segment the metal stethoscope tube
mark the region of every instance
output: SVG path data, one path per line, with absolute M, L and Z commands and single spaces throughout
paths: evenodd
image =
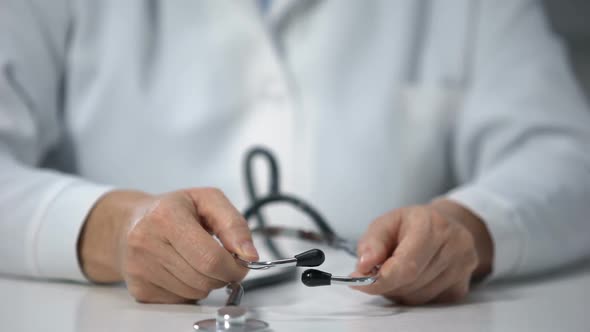
M 301 267 L 315 267 L 321 265 L 325 260 L 325 255 L 320 249 L 312 249 L 294 256 L 295 257 L 290 258 L 266 261 L 249 261 L 242 258 L 235 254 L 234 257 L 238 264 L 253 270 L 264 270 L 275 267 L 292 267 L 296 266 Z
M 291 267 L 295 266 L 314 267 L 319 266 L 324 262 L 325 258 L 323 251 L 316 249 L 311 249 L 290 258 L 266 261 L 249 261 L 242 258 L 235 254 L 233 255 L 238 264 L 253 270 L 264 270 L 277 267 Z M 335 276 L 326 272 L 314 269 L 308 269 L 301 275 L 301 280 L 305 286 L 312 287 L 334 285 L 363 286 L 373 284 L 377 279 L 377 271 L 375 270 L 373 275 L 360 277 L 340 276 Z

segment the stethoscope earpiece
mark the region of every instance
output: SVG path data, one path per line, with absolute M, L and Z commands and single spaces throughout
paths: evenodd
M 309 287 L 327 286 L 331 284 L 332 274 L 322 271 L 314 269 L 307 269 L 301 276 L 301 280 L 303 284 Z
M 297 262 L 295 266 L 304 267 L 314 267 L 319 266 L 323 264 L 325 260 L 325 256 L 322 250 L 318 249 L 311 249 L 309 250 L 294 256 Z

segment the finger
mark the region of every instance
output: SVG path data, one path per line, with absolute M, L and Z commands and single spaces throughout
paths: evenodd
M 410 305 L 420 305 L 428 303 L 456 284 L 463 280 L 463 276 L 458 273 L 456 269 L 452 268 L 447 270 L 434 280 L 420 289 L 413 293 L 402 296 L 398 296 L 395 292 L 391 294 L 385 294 L 386 297 L 389 297 L 403 304 Z
M 174 294 L 187 299 L 200 299 L 206 297 L 210 291 L 206 289 L 196 289 L 186 284 L 169 271 L 166 267 L 166 262 L 161 258 L 162 254 L 166 249 L 170 250 L 168 246 L 159 244 L 159 241 L 152 241 L 149 245 L 149 251 L 135 251 L 128 257 L 128 261 L 126 265 L 126 279 L 132 281 L 138 280 L 143 281 L 147 281 L 164 289 Z
M 196 289 L 186 284 L 174 275 L 164 267 L 160 266 L 159 272 L 152 274 L 150 281 L 154 284 L 180 297 L 187 299 L 192 299 L 196 300 L 205 298 L 209 295 L 209 290 Z
M 447 249 L 448 245 L 446 244 L 441 246 L 428 264 L 427 268 L 421 272 L 419 278 L 415 281 L 405 286 L 397 287 L 391 283 L 386 284 L 382 290 L 378 283 L 376 287 L 365 287 L 367 286 L 352 287 L 354 288 L 370 294 L 391 294 L 395 294 L 395 296 L 402 296 L 413 293 L 431 282 L 442 274 L 448 267 L 451 261 L 451 259 Z M 366 275 L 355 271 L 356 272 L 350 275 L 353 277 L 360 277 Z
M 147 248 L 148 252 L 152 253 L 162 251 L 161 247 L 162 243 L 171 246 L 193 269 L 210 278 L 226 282 L 233 282 L 242 280 L 247 273 L 247 269 L 237 264 L 231 253 L 221 246 L 195 219 L 196 217 L 190 207 L 186 209 L 182 208 L 174 208 L 174 206 L 162 205 L 157 212 L 149 216 L 152 220 L 151 224 L 160 225 L 152 231 L 157 232 L 161 240 L 160 245 L 154 248 Z M 141 242 L 142 236 L 139 239 L 132 242 Z M 145 246 L 145 244 L 141 243 L 137 246 Z
M 170 243 L 183 259 L 188 262 L 193 269 L 210 278 L 223 281 L 227 283 L 242 280 L 247 273 L 247 269 L 237 264 L 233 256 L 202 228 L 200 224 L 193 221 L 183 223 L 183 227 L 177 227 L 174 231 L 175 233 L 169 239 Z
M 444 243 L 444 237 L 437 233 L 434 229 L 432 220 L 433 216 L 429 209 L 420 208 L 408 209 L 407 213 L 403 218 L 402 224 L 400 227 L 399 244 L 395 249 L 391 258 L 384 264 L 380 270 L 380 274 L 384 280 L 390 280 L 391 284 L 396 288 L 410 284 L 419 279 L 435 255 Z
M 168 271 L 185 284 L 194 289 L 205 291 L 209 291 L 213 289 L 221 288 L 227 284 L 225 281 L 211 278 L 197 271 L 171 246 L 164 246 L 160 252 L 160 256 L 159 261 Z
M 135 299 L 137 301 L 141 303 L 151 303 L 172 304 L 194 302 L 194 300 L 187 299 L 170 292 L 161 288 L 150 282 L 138 280 L 136 280 L 127 283 L 127 287 L 129 292 Z
M 452 259 L 451 251 L 450 247 L 452 246 L 448 241 L 439 248 L 439 249 L 428 264 L 427 268 L 420 274 L 420 279 L 411 284 L 389 291 L 401 296 L 413 293 L 422 288 L 437 278 L 447 269 L 448 269 Z
M 198 214 L 228 250 L 250 260 L 258 260 L 258 254 L 253 244 L 251 233 L 246 221 L 220 190 L 208 188 L 202 189 L 190 190 L 189 193 L 195 205 Z
M 441 246 L 442 240 L 433 232 L 433 228 L 430 219 L 431 216 L 427 209 L 419 209 L 409 209 L 408 215 L 404 215 L 400 227 L 399 243 L 392 256 L 384 262 L 379 271 L 379 279 L 373 284 L 358 289 L 371 294 L 382 294 L 390 292 L 394 289 L 410 285 L 419 280 L 423 272 L 432 258 Z
M 370 224 L 366 232 L 358 243 L 357 248 L 357 254 L 359 258 L 356 268 L 360 275 L 370 273 L 374 267 L 383 263 L 391 254 L 396 244 L 398 230 L 401 217 L 401 213 L 393 212 L 380 217 Z

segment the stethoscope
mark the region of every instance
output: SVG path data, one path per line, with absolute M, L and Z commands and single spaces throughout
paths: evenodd
M 269 250 L 274 257 L 270 260 L 249 261 L 233 253 L 237 263 L 251 270 L 265 270 L 273 268 L 284 268 L 279 273 L 228 285 L 227 289 L 230 294 L 225 306 L 218 310 L 216 318 L 198 321 L 193 326 L 195 330 L 204 331 L 262 331 L 269 326 L 266 322 L 256 319 L 248 318 L 246 309 L 239 306 L 244 291 L 267 286 L 293 279 L 296 275 L 296 267 L 317 267 L 324 263 L 325 255 L 323 251 L 316 248 L 308 250 L 288 258 L 281 252 L 273 240 L 279 236 L 292 238 L 312 243 L 325 245 L 331 248 L 343 251 L 356 258 L 356 244 L 338 236 L 316 209 L 304 201 L 290 194 L 281 193 L 279 182 L 279 167 L 274 155 L 267 149 L 260 147 L 255 147 L 247 152 L 245 160 L 245 171 L 246 185 L 251 205 L 244 211 L 243 215 L 248 222 L 254 219 L 259 223 L 255 228 L 251 229 L 252 233 L 262 235 Z M 261 209 L 272 204 L 288 204 L 307 215 L 320 230 L 316 232 L 283 227 L 268 226 Z M 330 273 L 314 269 L 307 269 L 301 274 L 301 282 L 308 287 L 335 285 L 360 286 L 373 284 L 378 279 L 376 267 L 370 276 L 357 277 L 343 276 L 335 276 Z M 254 184 L 253 162 L 256 157 L 264 158 L 268 166 L 270 177 L 268 193 L 264 197 L 259 197 Z
M 263 148 L 254 148 L 247 153 L 245 160 L 245 175 L 247 191 L 251 206 L 244 211 L 244 216 L 248 221 L 255 219 L 259 224 L 251 231 L 263 235 L 266 244 L 274 259 L 263 261 L 248 261 L 234 254 L 236 262 L 252 270 L 264 270 L 274 268 L 285 268 L 279 273 L 245 281 L 241 284 L 232 284 L 227 287 L 230 294 L 226 306 L 218 310 L 216 319 L 200 321 L 194 324 L 195 330 L 214 331 L 241 331 L 245 332 L 262 331 L 269 327 L 265 321 L 247 318 L 247 311 L 238 305 L 244 291 L 275 284 L 296 278 L 296 267 L 316 267 L 322 264 L 325 258 L 324 253 L 318 249 L 312 249 L 286 259 L 274 242 L 275 236 L 283 236 L 326 245 L 346 252 L 356 258 L 356 244 L 339 237 L 316 210 L 304 201 L 292 195 L 281 193 L 279 185 L 279 170 L 276 160 L 271 152 Z M 406 78 L 408 84 L 417 84 L 419 63 L 422 56 L 427 33 L 432 0 L 418 0 L 416 6 L 414 24 L 412 28 L 414 35 L 410 40 Z M 281 227 L 268 226 L 261 209 L 265 206 L 278 203 L 287 203 L 309 216 L 319 229 L 319 233 Z M 326 272 L 314 269 L 307 269 L 301 276 L 302 282 L 309 287 L 333 285 L 351 285 L 360 286 L 373 284 L 378 279 L 378 267 L 375 267 L 370 276 L 360 277 L 336 276 Z M 470 33 L 475 30 L 472 26 L 477 23 L 478 1 L 472 1 L 470 5 L 471 17 L 466 32 L 463 55 L 465 62 L 461 84 L 464 85 L 469 76 L 473 47 Z M 270 177 L 268 192 L 265 197 L 259 197 L 254 185 L 253 160 L 257 157 L 262 157 L 267 161 Z
M 312 243 L 325 245 L 331 248 L 343 251 L 356 258 L 356 244 L 337 235 L 317 210 L 302 199 L 286 193 L 281 193 L 279 181 L 280 176 L 278 164 L 273 154 L 267 149 L 260 147 L 256 147 L 247 152 L 245 160 L 245 172 L 246 184 L 251 204 L 243 213 L 246 220 L 256 219 L 258 223 L 257 227 L 252 229 L 252 233 L 262 235 L 274 259 L 262 261 L 249 261 L 234 254 L 237 263 L 252 270 L 264 270 L 272 268 L 305 267 L 317 267 L 324 263 L 325 257 L 324 252 L 319 249 L 311 249 L 286 259 L 274 242 L 274 238 L 281 236 L 301 240 Z M 321 232 L 316 232 L 282 227 L 268 226 L 265 218 L 262 214 L 262 208 L 272 204 L 289 204 L 309 217 Z M 302 275 L 300 280 L 308 287 L 325 286 L 334 284 L 359 286 L 373 284 L 377 278 L 376 273 L 370 276 L 362 277 L 336 276 L 320 270 L 308 269 Z M 260 197 L 256 191 L 254 180 L 253 164 L 256 157 L 264 158 L 268 166 L 270 178 L 267 196 Z M 268 280 L 266 277 L 251 280 L 258 283 L 254 284 L 246 284 L 245 288 L 261 287 L 277 283 L 276 276 L 270 276 Z M 284 274 L 294 275 L 288 269 Z

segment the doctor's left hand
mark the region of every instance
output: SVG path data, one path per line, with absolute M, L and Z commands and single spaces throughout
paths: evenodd
M 490 236 L 483 222 L 469 211 L 458 204 L 449 200 L 440 199 L 428 205 L 416 206 L 398 209 L 383 215 L 372 223 L 358 245 L 358 253 L 359 261 L 354 276 L 368 275 L 374 267 L 380 265 L 379 278 L 373 285 L 354 288 L 370 294 L 382 295 L 401 304 L 418 305 L 434 302 L 454 302 L 466 297 L 472 279 L 482 277 L 491 272 L 492 254 L 493 248 Z

